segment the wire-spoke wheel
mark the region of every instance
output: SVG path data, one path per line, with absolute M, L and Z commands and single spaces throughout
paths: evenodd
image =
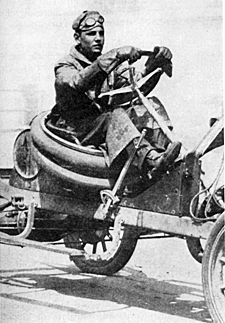
M 85 250 L 85 258 L 73 257 L 74 256 L 69 257 L 82 272 L 105 275 L 111 275 L 117 272 L 123 268 L 129 260 L 135 249 L 139 236 L 138 229 L 127 226 L 123 226 L 121 221 L 115 221 L 114 225 L 106 229 L 99 228 L 93 231 L 83 232 L 76 232 L 70 233 L 63 239 L 66 247 L 81 249 Z
M 218 219 L 215 223 L 211 231 L 207 240 L 203 256 L 202 267 L 202 272 L 203 288 L 207 305 L 212 318 L 215 323 L 225 323 L 225 211 Z

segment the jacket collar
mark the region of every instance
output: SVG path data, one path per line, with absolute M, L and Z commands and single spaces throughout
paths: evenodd
M 74 57 L 76 59 L 89 65 L 93 64 L 92 63 L 91 61 L 86 58 L 83 54 L 79 52 L 76 45 L 74 45 L 72 47 L 71 46 L 70 55 Z

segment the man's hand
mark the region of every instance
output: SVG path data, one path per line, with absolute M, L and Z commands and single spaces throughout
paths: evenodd
M 117 51 L 117 58 L 122 62 L 126 60 L 128 60 L 130 64 L 134 63 L 136 61 L 141 58 L 141 49 L 131 46 L 123 46 L 125 47 L 118 48 Z
M 172 54 L 170 50 L 166 47 L 162 47 L 156 46 L 154 49 L 154 53 L 156 53 L 155 59 L 165 58 L 166 59 L 171 60 L 172 58 Z
M 172 75 L 172 64 L 171 60 L 172 58 L 172 54 L 170 50 L 168 48 L 164 47 L 158 47 L 158 46 L 154 48 L 154 52 L 155 56 L 153 56 L 149 57 L 145 64 L 145 69 L 143 72 L 143 76 L 144 76 L 152 72 L 157 68 L 160 67 L 164 67 L 164 70 L 169 77 L 173 76 Z

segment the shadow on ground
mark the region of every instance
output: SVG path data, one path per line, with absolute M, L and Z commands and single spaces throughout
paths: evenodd
M 196 284 L 190 284 L 180 281 L 160 281 L 147 277 L 143 272 L 127 267 L 114 276 L 101 276 L 86 274 L 82 274 L 74 267 L 62 267 L 58 266 L 52 267 L 48 265 L 48 267 L 39 268 L 32 269 L 0 271 L 2 278 L 0 283 L 12 286 L 20 286 L 21 284 L 31 292 L 34 290 L 45 291 L 52 290 L 62 295 L 66 295 L 71 297 L 112 302 L 121 305 L 126 308 L 131 307 L 154 311 L 177 316 L 184 318 L 189 318 L 205 322 L 211 322 L 210 317 L 205 303 L 200 285 Z M 102 312 L 106 310 L 95 309 L 93 311 L 76 308 L 76 300 L 74 306 L 52 303 L 50 299 L 40 300 L 24 297 L 22 293 L 6 293 L 0 294 L 0 296 L 16 300 L 46 307 L 55 308 L 65 311 L 69 311 L 78 314 L 88 314 Z M 73 275 L 79 275 L 79 279 L 73 279 Z

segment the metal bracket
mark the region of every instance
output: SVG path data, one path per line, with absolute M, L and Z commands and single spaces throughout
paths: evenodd
M 25 208 L 24 197 L 20 195 L 15 195 L 11 197 L 11 202 L 14 207 L 18 207 L 19 209 L 23 209 Z

